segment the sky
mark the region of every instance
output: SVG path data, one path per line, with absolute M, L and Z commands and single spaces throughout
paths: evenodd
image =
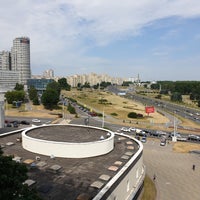
M 92 73 L 103 74 L 107 74 L 113 77 L 127 78 L 140 76 L 141 81 L 166 80 L 200 80 L 200 0 L 140 0 L 136 1 L 132 0 L 38 0 L 1 0 L 0 13 L 0 51 L 5 50 L 10 51 L 12 46 L 13 40 L 17 37 L 25 36 L 30 38 L 31 44 L 31 70 L 33 75 L 39 75 L 48 69 L 53 69 L 56 76 L 64 77 L 76 74 L 87 74 Z

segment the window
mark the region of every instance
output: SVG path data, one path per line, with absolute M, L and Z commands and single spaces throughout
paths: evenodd
M 130 183 L 128 179 L 127 184 L 127 193 L 130 189 Z

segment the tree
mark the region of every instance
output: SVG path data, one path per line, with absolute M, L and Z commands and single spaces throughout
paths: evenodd
M 59 83 L 55 81 L 52 82 L 47 84 L 46 90 L 50 89 L 54 89 L 56 91 L 60 94 L 61 88 Z
M 85 82 L 83 86 L 85 88 L 90 88 L 90 83 L 89 82 Z
M 178 92 L 174 92 L 171 96 L 171 101 L 175 101 L 182 102 L 182 95 Z
M 15 90 L 19 90 L 17 91 L 21 90 L 24 90 L 24 85 L 17 83 L 16 84 L 16 85 L 14 89 Z
M 29 96 L 30 100 L 32 100 L 36 98 L 37 97 L 38 97 L 37 91 L 35 87 L 34 86 L 30 86 L 29 91 Z
M 42 103 L 46 109 L 52 109 L 57 106 L 57 104 L 59 101 L 59 97 L 60 93 L 54 89 L 49 88 L 45 91 L 44 92 L 41 98 Z
M 130 81 L 123 81 L 122 86 L 128 86 L 133 83 Z
M 40 105 L 39 98 L 38 100 L 38 96 L 34 98 L 33 101 L 33 105 Z
M 159 90 L 160 86 L 160 84 L 156 83 L 152 84 L 151 85 L 151 89 L 158 90 Z
M 22 183 L 28 178 L 27 173 L 28 171 L 26 165 L 13 161 L 11 156 L 3 156 L 3 152 L 0 148 L 0 189 L 1 187 L 0 194 L 0 199 L 19 200 L 40 200 L 40 199 L 35 190 L 28 187 L 28 186 Z
M 77 90 L 82 90 L 82 85 L 83 84 L 79 83 L 77 85 Z
M 11 104 L 14 102 L 12 101 L 20 101 L 24 102 L 25 96 L 25 92 L 21 90 L 19 91 L 10 91 L 6 92 L 5 96 L 7 100 L 8 103 Z
M 67 110 L 72 114 L 76 114 L 76 111 L 74 107 L 69 103 L 68 106 Z
M 62 78 L 58 80 L 58 84 L 60 85 L 60 88 L 65 90 L 70 91 L 71 90 L 71 86 L 67 83 L 67 79 L 66 78 Z

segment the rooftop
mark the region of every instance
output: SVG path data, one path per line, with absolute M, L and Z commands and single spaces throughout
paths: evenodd
M 29 179 L 28 183 L 32 183 L 36 187 L 43 199 L 48 199 L 67 200 L 76 199 L 79 195 L 83 196 L 94 197 L 103 186 L 119 171 L 138 150 L 138 143 L 130 138 L 120 135 L 115 135 L 114 142 L 114 149 L 108 154 L 96 157 L 76 159 L 72 158 L 57 158 L 36 154 L 23 149 L 20 141 L 21 133 L 19 133 L 0 138 L 1 140 L 0 144 L 4 147 L 3 150 L 5 155 L 13 155 L 16 161 L 24 162 L 30 169 L 29 174 Z M 39 130 L 36 129 L 27 133 L 37 138 L 61 141 L 80 141 L 85 142 L 98 140 L 102 134 L 106 134 L 106 132 L 100 131 L 102 130 L 77 127 L 65 128 L 56 126 L 49 129 L 45 127 Z

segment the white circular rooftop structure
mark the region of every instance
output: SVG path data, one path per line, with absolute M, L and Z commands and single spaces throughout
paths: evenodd
M 79 125 L 58 125 L 45 125 L 41 126 L 33 127 L 22 132 L 22 144 L 23 148 L 31 152 L 48 156 L 53 157 L 76 158 L 82 158 L 93 157 L 103 155 L 108 153 L 113 150 L 114 146 L 114 132 L 104 129 L 95 127 Z

